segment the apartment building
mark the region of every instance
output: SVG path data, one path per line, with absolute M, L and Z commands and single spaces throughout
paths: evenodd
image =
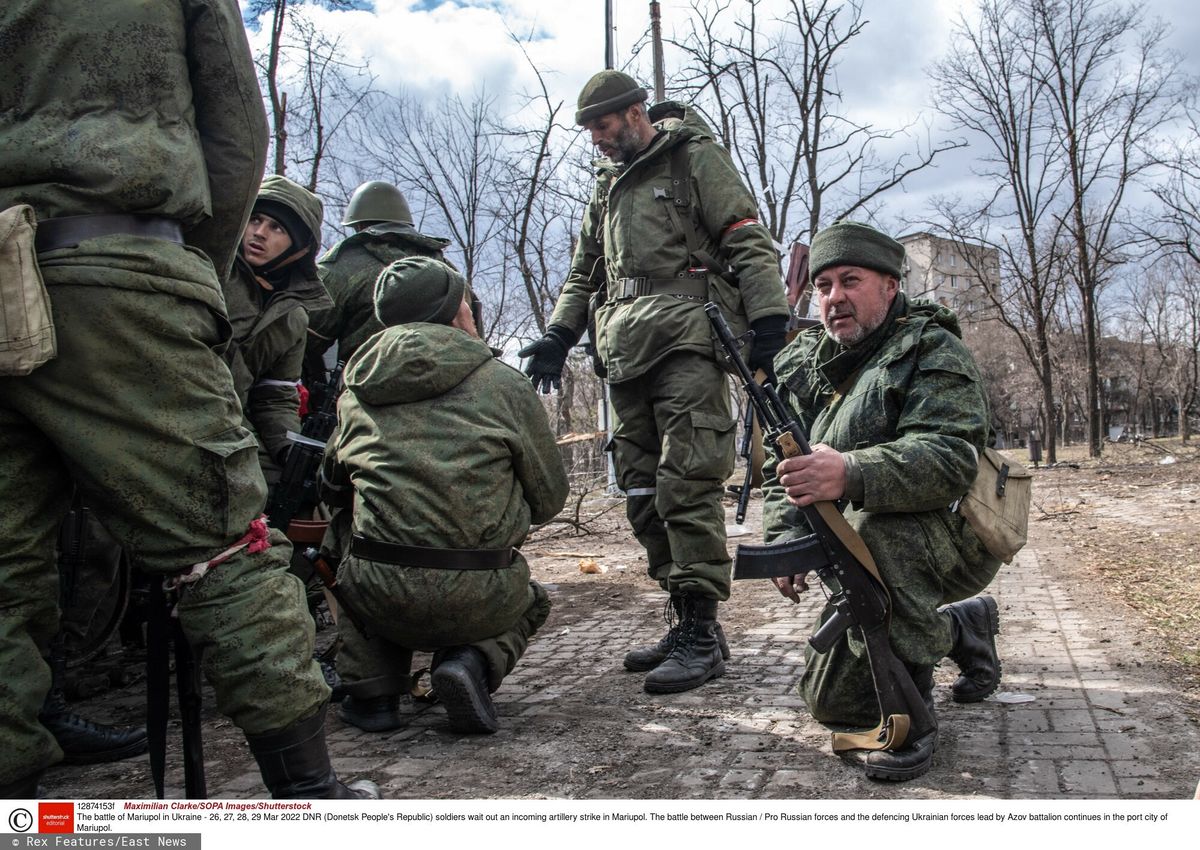
M 993 307 L 987 293 L 995 290 L 999 283 L 999 252 L 995 249 L 956 241 L 925 232 L 915 232 L 897 238 L 906 248 L 904 291 L 911 297 L 927 299 L 951 308 L 965 321 L 979 320 Z

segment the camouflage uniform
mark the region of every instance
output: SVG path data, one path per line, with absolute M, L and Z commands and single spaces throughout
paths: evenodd
M 716 357 L 710 325 L 702 308 L 706 299 L 718 302 L 731 324 L 743 330 L 754 320 L 787 312 L 774 246 L 766 229 L 756 221 L 757 209 L 724 148 L 712 142 L 711 132 L 689 108 L 682 119 L 671 117 L 654 125 L 659 132 L 650 145 L 625 166 L 599 159 L 595 191 L 585 212 L 571 270 L 550 322 L 580 333 L 586 324 L 589 296 L 607 281 L 608 301 L 596 314 L 596 344 L 607 371 L 614 414 L 613 448 L 619 486 L 628 494 L 627 513 L 634 533 L 647 552 L 650 576 L 669 592 L 725 601 L 730 592 L 730 561 L 726 547 L 723 489 L 735 461 L 734 432 L 727 381 Z M 739 282 L 736 288 L 714 273 L 692 271 L 681 215 L 691 216 L 691 226 L 710 255 L 726 257 Z M 699 286 L 694 295 L 625 295 L 622 278 L 670 279 Z M 672 150 L 687 144 L 692 201 L 682 213 L 675 207 L 671 176 Z
M 280 270 L 286 281 L 268 293 L 256 279 L 256 270 L 239 254 L 223 290 L 234 337 L 224 355 L 234 379 L 234 385 L 245 416 L 245 426 L 256 434 L 265 453 L 264 468 L 270 478 L 279 475 L 277 466 L 290 444 L 286 431 L 300 432 L 298 383 L 301 376 L 310 313 L 327 308 L 333 304 L 317 274 L 313 258 L 319 239 L 322 212 L 320 202 L 311 194 L 287 179 L 273 176 L 266 179 L 257 197 L 283 204 L 297 213 L 313 237 L 312 252 Z
M 138 567 L 163 576 L 210 559 L 244 535 L 265 501 L 265 485 L 220 351 L 230 333 L 219 280 L 228 271 L 260 179 L 267 137 L 261 98 L 237 4 L 195 0 L 149 6 L 116 0 L 9 0 L 0 7 L 0 42 L 5 45 L 6 72 L 0 80 L 0 206 L 29 203 L 41 220 L 83 214 L 137 213 L 177 221 L 188 244 L 124 233 L 96 237 L 38 255 L 50 295 L 59 348 L 57 358 L 25 377 L 0 378 L 0 601 L 0 784 L 31 776 L 61 756 L 54 740 L 36 720 L 50 673 L 38 650 L 57 628 L 54 540 L 74 482 Z M 286 572 L 290 549 L 280 533 L 274 547 L 254 556 L 242 551 L 190 587 L 178 609 L 183 629 L 202 657 L 220 709 L 249 734 L 277 730 L 318 712 L 329 692 L 312 657 L 313 633 L 298 580 Z
M 853 453 L 863 474 L 864 498 L 848 506 L 846 516 L 870 550 L 892 597 L 890 641 L 898 658 L 912 666 L 931 667 L 946 655 L 952 644 L 950 618 L 936 607 L 970 597 L 988 585 L 999 569 L 999 561 L 987 553 L 961 514 L 949 509 L 968 489 L 976 474 L 978 454 L 989 441 L 989 423 L 985 393 L 973 357 L 962 342 L 957 318 L 946 307 L 910 301 L 899 292 L 883 325 L 854 347 L 843 347 L 818 328 L 804 332 L 775 359 L 783 397 L 812 443 L 824 443 L 839 451 Z M 825 656 L 808 649 L 800 689 L 816 720 L 869 727 L 879 721 L 874 688 L 861 642 L 846 636 Z M 796 508 L 790 505 L 775 476 L 774 459 L 765 468 L 764 530 L 768 543 L 808 533 Z
M 383 328 L 374 313 L 374 285 L 379 274 L 389 263 L 407 256 L 420 255 L 445 260 L 443 253 L 450 241 L 418 233 L 411 225 L 397 222 L 381 222 L 345 238 L 320 258 L 318 265 L 319 274 L 332 299 L 332 306 L 311 315 L 308 346 L 309 357 L 322 355 L 336 339 L 339 359 L 347 362 L 364 342 Z
M 546 522 L 563 507 L 569 487 L 545 413 L 525 377 L 496 359 L 484 342 L 450 326 L 419 322 L 387 328 L 365 343 L 346 370 L 347 388 L 339 402 L 339 425 L 326 460 L 326 480 L 353 481 L 354 533 L 385 542 L 445 549 L 501 549 L 521 546 L 532 522 Z M 366 620 L 375 635 L 368 641 L 344 618 L 339 670 L 352 697 L 365 698 L 406 691 L 409 650 L 472 645 L 487 657 L 489 690 L 495 690 L 523 653 L 529 638 L 547 618 L 551 604 L 543 588 L 531 579 L 527 562 L 518 553 L 509 569 L 462 570 L 403 567 L 348 555 L 338 573 L 349 607 Z

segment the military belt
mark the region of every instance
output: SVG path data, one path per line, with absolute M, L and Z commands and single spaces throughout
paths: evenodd
M 409 567 L 451 570 L 496 570 L 510 567 L 517 551 L 513 548 L 499 549 L 445 549 L 404 545 L 375 540 L 359 534 L 353 534 L 349 553 L 354 556 L 377 562 Z
M 184 242 L 180 225 L 177 220 L 156 216 L 117 214 L 96 214 L 47 219 L 38 222 L 35 239 L 35 250 L 40 253 L 75 247 L 83 241 L 93 238 L 116 235 L 129 235 L 159 239 L 180 244 Z
M 708 286 L 706 273 L 698 274 L 689 274 L 671 278 L 627 277 L 617 279 L 609 288 L 609 299 L 619 301 L 654 295 L 669 295 L 708 300 Z

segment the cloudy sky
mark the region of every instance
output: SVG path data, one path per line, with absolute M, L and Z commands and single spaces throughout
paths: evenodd
M 554 97 L 572 108 L 581 85 L 604 63 L 604 0 L 375 0 L 368 10 L 314 13 L 327 33 L 340 35 L 349 57 L 369 64 L 381 88 L 434 96 L 449 91 L 470 96 L 483 87 L 516 109 L 521 91 L 533 91 L 536 81 L 510 32 L 524 39 L 529 55 L 543 73 Z M 869 23 L 845 53 L 838 71 L 846 105 L 856 118 L 883 128 L 895 128 L 922 117 L 934 121 L 924 69 L 944 52 L 950 38 L 952 22 L 962 10 L 971 17 L 974 0 L 864 0 L 864 19 Z M 1170 45 L 1185 55 L 1189 72 L 1200 75 L 1200 19 L 1189 0 L 1139 0 L 1148 17 L 1160 17 L 1171 24 Z M 954 183 L 968 178 L 969 153 L 953 153 L 933 172 L 912 181 L 905 196 L 889 196 L 889 203 L 916 210 L 932 191 L 953 191 Z M 626 66 L 637 43 L 649 30 L 649 0 L 614 0 L 617 67 Z M 664 34 L 683 30 L 691 10 L 688 0 L 661 0 Z M 786 7 L 784 0 L 763 0 L 765 13 Z M 266 34 L 251 32 L 251 39 L 261 43 Z M 638 64 L 648 70 L 648 51 Z

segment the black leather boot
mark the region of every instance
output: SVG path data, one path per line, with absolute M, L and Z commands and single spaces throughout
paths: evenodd
M 1000 631 L 997 602 L 991 597 L 977 597 L 945 606 L 939 610 L 950 615 L 952 627 L 953 645 L 948 657 L 958 665 L 961 674 L 952 686 L 953 700 L 960 703 L 971 703 L 983 700 L 997 689 L 1001 676 L 1001 667 L 996 648 L 994 637 Z
M 144 726 L 128 727 L 115 726 L 94 722 L 70 711 L 62 691 L 50 690 L 38 718 L 55 738 L 64 754 L 63 763 L 73 765 L 94 764 L 112 762 L 142 754 L 148 750 L 147 734 Z
M 868 778 L 886 781 L 906 781 L 920 777 L 929 771 L 937 742 L 937 724 L 923 734 L 906 742 L 905 746 L 896 750 L 877 750 L 868 752 L 864 764 L 864 771 Z M 933 686 L 933 667 L 908 668 L 915 684 L 932 718 L 934 712 L 932 692 Z
M 40 773 L 35 773 L 20 779 L 0 784 L 0 799 L 37 799 L 39 795 L 38 783 L 40 778 Z M 9 824 L 13 827 L 14 823 L 10 818 Z
M 444 707 L 451 730 L 466 733 L 495 733 L 499 728 L 499 720 L 488 689 L 487 663 L 483 653 L 473 647 L 456 647 L 438 652 L 432 661 L 431 685 L 433 693 Z
M 708 680 L 723 675 L 724 661 L 717 629 L 717 600 L 688 594 L 682 597 L 682 615 L 674 644 L 663 662 L 649 672 L 645 680 L 644 689 L 650 693 L 676 693 L 696 688 Z
M 657 643 L 634 648 L 626 653 L 623 663 L 626 670 L 633 672 L 646 672 L 654 669 L 666 659 L 674 645 L 682 618 L 682 595 L 672 594 L 667 605 L 665 618 L 669 627 L 668 631 Z M 723 660 L 729 660 L 729 649 L 722 627 L 717 622 L 716 631 L 718 642 Z
M 399 695 L 386 695 L 367 698 L 358 698 L 347 695 L 342 702 L 339 711 L 339 717 L 344 722 L 368 732 L 382 732 L 392 730 L 402 726 L 406 723 L 399 713 Z
M 325 740 L 324 723 L 327 706 L 323 705 L 316 714 L 278 732 L 245 736 L 260 769 L 264 783 L 275 799 L 381 799 L 381 794 L 377 784 L 368 780 L 359 780 L 347 785 L 340 782 L 331 766 Z

